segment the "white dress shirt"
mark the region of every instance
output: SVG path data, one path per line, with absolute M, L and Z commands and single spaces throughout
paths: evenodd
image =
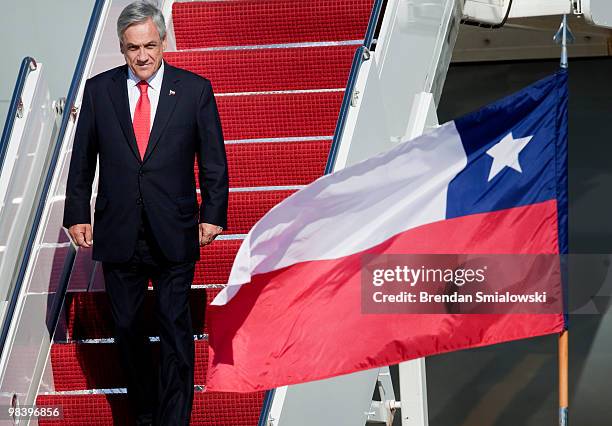
M 147 92 L 151 107 L 150 128 L 152 128 L 159 99 L 163 78 L 164 68 L 164 64 L 163 60 L 160 67 L 147 81 L 149 86 Z M 141 81 L 133 72 L 128 65 L 128 71 L 127 86 L 131 118 L 133 122 L 136 105 L 140 97 L 140 90 L 136 85 Z

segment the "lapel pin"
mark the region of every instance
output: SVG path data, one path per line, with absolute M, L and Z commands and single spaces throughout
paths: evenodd
M 169 92 L 169 96 L 174 96 L 176 94 L 174 90 L 170 90 Z

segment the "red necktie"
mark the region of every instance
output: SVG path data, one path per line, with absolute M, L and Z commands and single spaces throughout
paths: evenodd
M 148 83 L 144 80 L 137 83 L 137 85 L 140 91 L 140 96 L 135 109 L 133 121 L 133 126 L 138 148 L 142 159 L 144 156 L 148 143 L 150 131 L 150 115 L 151 107 L 147 92 L 148 88 Z

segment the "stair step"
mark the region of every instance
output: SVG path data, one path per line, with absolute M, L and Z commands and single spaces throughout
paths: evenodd
M 229 144 L 225 147 L 227 152 L 230 183 L 230 187 L 251 187 L 293 185 L 307 185 L 323 174 L 331 145 L 331 140 L 315 140 L 313 141 Z
M 331 140 L 314 140 L 316 141 L 231 144 L 226 145 L 230 180 L 230 187 L 241 187 L 285 185 L 307 185 L 323 174 L 331 145 Z
M 282 189 L 272 189 L 270 190 L 261 190 L 230 192 L 228 204 L 228 223 L 224 234 L 247 234 L 254 224 L 274 206 L 295 192 L 296 190 L 292 189 L 288 190 Z M 200 193 L 198 195 L 198 203 L 202 202 Z
M 254 224 L 273 207 L 295 192 L 294 190 L 271 190 L 268 191 L 230 192 L 229 200 L 228 219 L 228 223 L 227 230 L 223 233 L 240 234 L 247 234 Z
M 72 340 L 99 339 L 110 338 L 114 336 L 114 327 L 107 294 L 103 292 L 79 292 L 67 294 L 65 303 L 66 309 L 66 318 L 65 325 L 68 337 Z M 205 308 L 221 290 L 217 288 L 193 288 L 190 292 L 190 307 L 194 334 L 203 334 L 207 332 L 205 313 Z M 151 320 L 145 322 L 145 333 L 149 336 L 158 336 L 159 334 L 154 312 L 155 300 L 155 291 L 147 291 L 144 302 L 144 318 Z M 63 333 L 56 332 L 56 335 L 63 335 Z
M 182 52 L 166 52 L 163 57 L 172 65 L 189 70 L 210 80 L 216 94 L 227 93 L 340 88 L 345 88 L 354 52 L 358 49 L 356 45 L 297 48 L 278 48 L 250 50 L 235 50 L 204 52 L 200 51 Z
M 57 343 L 52 345 L 50 354 L 53 367 L 53 374 L 55 391 L 68 391 L 94 389 L 102 389 L 123 388 L 127 385 L 125 376 L 120 364 L 118 349 L 115 343 Z M 195 340 L 195 346 L 196 360 L 194 376 L 195 385 L 204 385 L 206 380 L 206 372 L 208 360 L 208 345 L 206 340 Z M 159 342 L 152 342 L 153 362 L 158 363 L 159 351 Z
M 332 141 L 330 136 L 325 139 L 316 140 L 277 142 L 256 142 L 229 144 L 225 146 L 228 164 L 230 188 L 238 188 L 307 185 L 322 175 L 324 171 Z M 196 161 L 194 165 L 194 171 L 197 177 L 199 169 Z M 197 179 L 195 184 L 199 189 L 199 183 Z
M 201 256 L 200 261 L 196 263 L 194 283 L 199 284 L 223 284 L 227 282 L 232 265 L 237 252 L 243 240 L 216 240 L 208 246 L 202 247 L 200 250 Z
M 239 96 L 224 96 L 216 98 L 223 129 L 225 140 L 257 139 L 264 138 L 300 137 L 333 135 L 343 96 L 343 92 L 307 92 L 305 93 L 275 94 Z
M 133 420 L 129 414 L 126 394 L 54 395 L 38 395 L 37 400 L 37 406 L 60 406 L 63 410 L 63 420 L 60 422 L 49 419 L 40 419 L 38 424 L 53 426 L 59 424 L 63 426 L 102 426 L 125 425 L 133 424 Z M 204 392 L 196 391 L 194 397 L 193 409 L 190 424 L 224 426 L 253 426 L 257 424 L 265 393 L 261 392 L 244 394 Z
M 366 31 L 373 0 L 314 0 L 306 1 L 284 0 L 237 0 L 233 1 L 174 2 L 172 12 L 177 50 L 227 46 L 260 45 L 308 42 L 354 40 L 363 39 Z

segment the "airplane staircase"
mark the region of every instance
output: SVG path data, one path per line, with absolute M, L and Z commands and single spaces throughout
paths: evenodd
M 240 394 L 206 392 L 207 334 L 205 307 L 225 284 L 233 259 L 244 236 L 255 222 L 273 206 L 324 172 L 354 53 L 362 43 L 374 0 L 317 0 L 306 2 L 287 0 L 237 0 L 232 1 L 176 2 L 172 8 L 172 21 L 177 50 L 164 55 L 169 63 L 204 76 L 212 82 L 222 122 L 229 164 L 230 192 L 228 227 L 214 243 L 202 248 L 191 292 L 191 309 L 196 343 L 195 396 L 192 418 L 193 425 L 257 426 L 265 397 L 265 393 Z M 102 291 L 84 291 L 67 292 L 63 310 L 50 352 L 52 386 L 39 392 L 37 405 L 62 405 L 63 421 L 38 421 L 42 425 L 130 425 L 124 379 L 113 338 L 113 327 L 106 294 Z M 151 288 L 146 301 L 146 314 L 153 318 L 153 292 Z M 155 323 L 150 321 L 148 332 L 155 347 L 157 333 Z

